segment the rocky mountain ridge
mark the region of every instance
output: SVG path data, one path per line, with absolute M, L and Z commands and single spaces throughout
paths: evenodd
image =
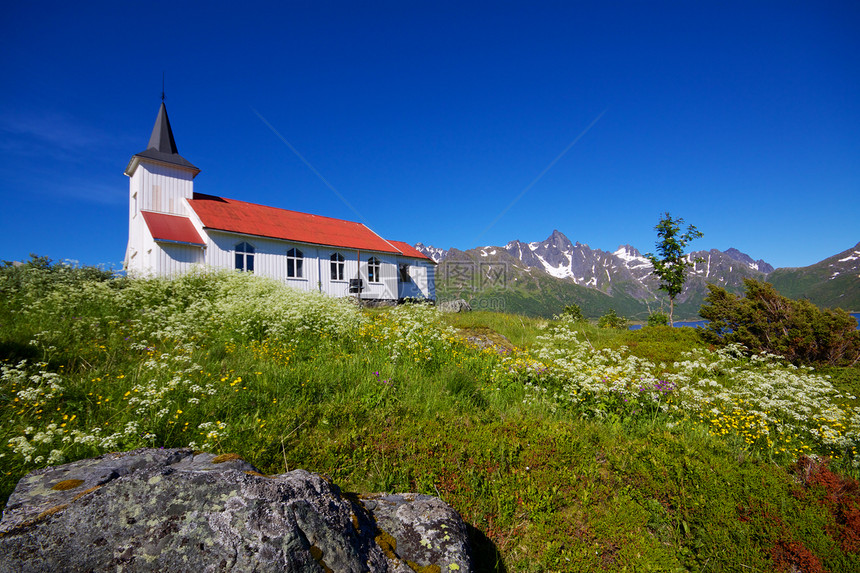
M 628 308 L 646 316 L 652 309 L 661 307 L 666 302 L 649 260 L 632 245 L 622 245 L 613 252 L 590 248 L 587 244 L 572 241 L 557 229 L 545 241 L 526 243 L 517 239 L 502 246 L 485 246 L 463 251 L 452 249 L 447 250 L 416 243 L 417 249 L 441 265 L 437 276 L 437 289 L 441 296 L 475 294 L 493 285 L 498 291 L 499 274 L 505 274 L 505 289 L 532 283 L 540 276 L 556 279 L 565 285 L 581 287 L 598 291 L 615 299 L 625 299 Z M 735 292 L 743 291 L 743 279 L 767 280 L 772 274 L 790 286 L 798 270 L 777 269 L 762 259 L 757 260 L 735 248 L 722 251 L 715 249 L 692 251 L 687 258 L 694 264 L 683 291 L 675 301 L 686 309 L 688 316 L 695 317 L 707 291 L 707 283 L 713 283 Z M 799 274 L 810 275 L 808 287 L 823 280 L 822 271 L 832 280 L 842 276 L 840 284 L 860 292 L 858 277 L 860 270 L 860 243 L 858 246 L 805 269 L 814 269 Z M 456 265 L 461 276 L 465 264 L 471 265 L 476 275 L 466 294 L 461 285 L 450 283 L 449 266 Z M 482 271 L 494 268 L 495 278 L 484 276 Z M 818 265 L 825 265 L 825 271 L 815 270 Z M 842 303 L 854 299 L 843 297 Z M 638 301 L 639 310 L 631 301 Z
M 577 285 L 596 289 L 611 295 L 621 285 L 626 285 L 625 292 L 652 299 L 657 285 L 650 261 L 632 245 L 622 245 L 614 252 L 590 248 L 587 244 L 575 243 L 558 230 L 554 230 L 545 241 L 525 243 L 519 240 L 511 241 L 503 247 L 495 246 L 480 247 L 466 251 L 440 249 L 417 244 L 415 248 L 441 264 L 453 254 L 465 253 L 479 261 L 498 259 L 499 253 L 504 252 L 517 262 L 514 266 L 524 269 L 540 270 L 553 277 L 569 281 Z M 688 260 L 695 263 L 690 275 L 707 281 L 732 286 L 741 285 L 743 278 L 750 277 L 761 278 L 774 268 L 763 260 L 757 260 L 733 248 L 724 252 L 716 249 L 693 251 L 688 256 Z M 630 292 L 630 285 L 639 285 L 633 288 Z

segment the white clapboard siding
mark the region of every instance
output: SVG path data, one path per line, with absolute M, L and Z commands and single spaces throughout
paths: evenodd
M 140 163 L 131 178 L 130 186 L 133 197 L 132 203 L 134 204 L 134 193 L 137 192 L 136 202 L 137 211 L 145 210 L 186 216 L 187 211 L 184 199 L 191 199 L 193 195 L 193 174 L 190 170 L 147 161 Z
M 187 273 L 198 267 L 204 263 L 204 252 L 202 247 L 189 245 L 169 243 L 158 243 L 161 248 L 153 251 L 156 255 L 155 265 L 159 270 L 158 275 L 165 276 L 175 277 Z
M 320 247 L 319 250 L 320 257 L 316 262 L 319 268 L 319 273 L 322 291 L 334 297 L 343 297 L 349 295 L 349 280 L 355 278 L 358 267 L 357 259 L 358 255 L 357 251 L 349 249 L 339 249 L 328 247 Z M 344 259 L 344 266 L 343 279 L 332 278 L 331 265 L 331 256 L 336 253 L 340 254 Z
M 224 232 L 209 230 L 207 243 L 206 264 L 219 269 L 235 269 L 235 247 L 244 241 L 254 247 L 254 273 L 260 276 L 264 276 L 284 281 L 291 286 L 303 290 L 319 290 L 318 281 L 318 267 L 315 260 L 318 248 L 314 246 L 291 243 L 279 240 L 256 237 L 250 237 Z M 287 277 L 287 251 L 292 248 L 298 249 L 303 253 L 302 277 Z
M 254 247 L 254 273 L 282 281 L 289 286 L 307 291 L 316 290 L 337 297 L 348 296 L 349 280 L 360 276 L 363 282 L 362 298 L 394 300 L 398 298 L 398 262 L 401 258 L 393 254 L 364 251 L 360 253 L 353 250 L 311 245 L 258 237 L 250 237 L 208 229 L 204 235 L 207 239 L 205 265 L 216 268 L 235 269 L 235 249 L 242 241 Z M 293 248 L 299 249 L 303 253 L 302 277 L 287 277 L 287 252 Z M 344 280 L 331 279 L 331 255 L 339 252 L 344 258 Z M 368 279 L 368 260 L 375 256 L 380 262 L 380 280 L 372 283 Z M 409 296 L 431 296 L 429 291 L 420 291 Z M 357 259 L 360 255 L 360 267 Z

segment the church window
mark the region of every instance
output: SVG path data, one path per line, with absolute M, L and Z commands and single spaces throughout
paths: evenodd
M 254 254 L 255 250 L 253 246 L 246 242 L 243 242 L 235 246 L 235 269 L 248 272 L 254 272 Z
M 303 253 L 298 249 L 292 248 L 287 251 L 287 277 L 294 278 L 299 278 L 303 277 Z
M 377 282 L 381 282 L 381 264 L 378 258 L 372 256 L 368 261 L 368 281 L 372 283 Z
M 333 253 L 330 258 L 331 280 L 344 280 L 344 257 L 339 253 Z

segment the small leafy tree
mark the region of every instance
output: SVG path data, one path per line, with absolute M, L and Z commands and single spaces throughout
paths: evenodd
M 667 293 L 670 302 L 669 315 L 669 326 L 673 325 L 674 300 L 676 296 L 682 292 L 687 277 L 687 269 L 692 267 L 693 263 L 688 260 L 684 253 L 687 243 L 704 235 L 690 224 L 685 232 L 681 232 L 681 226 L 685 223 L 683 218 L 673 218 L 667 211 L 655 227 L 659 239 L 655 245 L 659 256 L 652 253 L 645 254 L 654 268 L 654 273 L 660 280 L 659 288 Z

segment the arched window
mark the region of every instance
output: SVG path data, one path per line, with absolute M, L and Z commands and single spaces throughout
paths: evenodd
M 235 268 L 241 271 L 254 272 L 254 254 L 255 250 L 253 246 L 246 242 L 243 242 L 235 246 Z
M 333 253 L 330 258 L 331 280 L 344 280 L 344 257 L 339 253 Z
M 294 278 L 299 278 L 303 277 L 303 253 L 298 249 L 292 248 L 287 251 L 287 277 Z
M 368 261 L 368 281 L 372 283 L 377 282 L 381 282 L 381 265 L 379 259 L 375 257 L 371 257 Z

